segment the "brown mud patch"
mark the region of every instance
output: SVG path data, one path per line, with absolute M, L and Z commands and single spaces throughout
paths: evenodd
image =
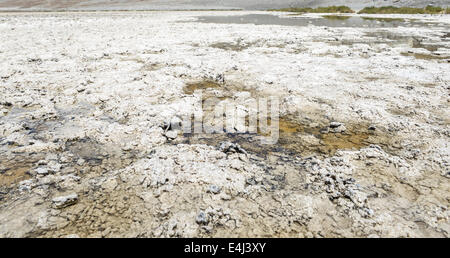
M 150 64 L 145 64 L 142 66 L 142 70 L 145 71 L 155 71 L 160 69 L 164 67 L 164 65 L 159 63 L 148 63 Z
M 450 60 L 450 56 L 442 56 L 434 54 L 415 53 L 409 52 L 404 52 L 400 54 L 404 56 L 411 56 L 417 59 L 426 60 L 440 60 L 444 61 L 445 60 L 449 61 Z
M 210 47 L 215 48 L 216 48 L 228 51 L 237 51 L 237 52 L 245 50 L 255 45 L 257 43 L 255 42 L 246 43 L 241 41 L 243 40 L 238 40 L 235 42 L 217 42 L 209 45 Z
M 201 91 L 201 97 L 203 113 L 207 116 L 214 114 L 213 107 L 220 102 L 227 99 L 231 99 L 233 95 L 231 91 L 227 87 L 224 83 L 220 83 L 214 80 L 210 79 L 203 80 L 197 81 L 187 83 L 183 88 L 183 93 L 187 95 L 193 95 L 197 91 Z
M 0 187 L 10 187 L 15 184 L 21 181 L 29 179 L 31 176 L 27 173 L 30 169 L 32 167 L 26 164 L 17 164 L 13 167 L 3 168 L 0 164 Z
M 257 133 L 241 132 L 224 132 L 209 134 L 204 133 L 198 134 L 188 133 L 171 143 L 202 144 L 217 146 L 224 141 L 229 141 L 240 144 L 243 148 L 258 155 L 265 156 L 270 153 L 284 152 L 293 156 L 300 155 L 313 155 L 317 154 L 326 156 L 333 155 L 339 150 L 357 150 L 372 144 L 380 145 L 386 149 L 395 150 L 395 148 L 389 147 L 394 138 L 392 133 L 381 129 L 370 129 L 370 122 L 345 123 L 345 130 L 341 132 L 336 132 L 330 129 L 331 119 L 318 111 L 304 116 L 286 115 L 278 119 L 279 137 L 275 144 L 268 145 L 261 142 L 262 138 L 266 137 L 267 139 L 271 137 L 271 120 L 268 114 L 267 123 L 269 129 L 263 132 L 260 130 L 261 124 L 258 120 Z M 220 83 L 213 80 L 203 80 L 201 81 L 187 83 L 183 90 L 185 94 L 192 95 L 195 90 L 202 90 L 203 115 L 208 124 L 222 124 L 226 129 L 226 116 L 222 117 L 222 123 L 214 117 L 213 111 L 205 107 L 205 100 L 211 97 L 215 97 L 217 102 L 232 99 L 235 93 L 245 91 L 249 93 L 252 98 L 257 98 L 264 94 L 235 83 Z M 248 113 L 245 118 L 245 124 L 248 128 L 249 122 Z M 193 131 L 193 127 L 199 123 L 197 120 L 192 123 L 191 133 Z M 270 107 L 270 100 L 268 104 Z
M 340 150 L 357 150 L 375 143 L 387 149 L 393 149 L 389 147 L 393 138 L 391 134 L 378 129 L 374 130 L 369 129 L 368 124 L 346 124 L 346 129 L 344 132 L 336 133 L 329 131 L 328 124 L 302 123 L 282 116 L 279 120 L 279 136 L 278 141 L 274 144 L 263 144 L 261 141 L 262 137 L 271 137 L 271 132 L 262 134 L 260 130 L 256 133 L 228 133 L 202 134 L 184 134 L 181 141 L 182 143 L 191 144 L 205 144 L 213 146 L 219 146 L 221 142 L 228 141 L 241 145 L 244 149 L 257 155 L 264 157 L 271 153 L 276 154 L 282 153 L 294 156 L 303 156 L 316 155 L 329 156 L 333 155 Z
M 75 167 L 80 172 L 88 170 L 103 171 L 123 169 L 128 166 L 138 159 L 137 151 L 124 151 L 118 146 L 106 146 L 90 138 L 84 138 L 76 141 L 70 141 L 65 143 L 65 150 L 73 154 L 73 158 L 71 166 Z M 76 164 L 80 159 L 84 162 Z
M 180 66 L 180 64 L 161 63 L 156 63 L 158 62 L 152 63 L 146 63 L 139 59 L 136 59 L 132 60 L 130 59 L 126 61 L 132 61 L 143 64 L 141 68 L 141 71 L 154 71 L 162 69 L 166 67 L 173 67 Z
M 252 98 L 256 98 L 260 95 L 255 88 L 248 87 L 245 85 L 233 82 L 218 82 L 217 80 L 209 79 L 205 79 L 201 80 L 185 83 L 187 84 L 183 87 L 183 93 L 187 95 L 193 95 L 196 90 L 200 90 L 202 94 L 202 103 L 209 99 L 214 102 L 214 99 L 209 98 L 216 98 L 216 100 L 220 100 L 233 99 L 235 94 L 239 92 L 248 92 Z
M 326 155 L 332 155 L 339 150 L 346 150 L 359 149 L 374 143 L 369 141 L 369 137 L 375 133 L 368 129 L 368 125 L 344 125 L 348 128 L 343 132 L 339 133 L 330 132 L 328 124 L 321 124 L 313 123 L 305 124 L 282 116 L 279 120 L 279 129 L 280 135 L 279 142 L 283 148 L 297 153 L 310 155 L 311 154 L 318 153 Z
M 137 233 L 130 233 L 129 229 L 133 226 L 137 217 L 142 217 L 142 213 L 146 212 L 148 208 L 145 207 L 142 200 L 137 197 L 132 189 L 123 189 L 118 185 L 115 190 L 111 192 L 99 189 L 95 191 L 91 191 L 87 194 L 81 194 L 79 202 L 75 205 L 70 206 L 61 211 L 60 217 L 70 218 L 66 225 L 56 230 L 44 230 L 35 232 L 27 237 L 64 237 L 71 234 L 75 234 L 84 238 L 89 237 L 93 238 L 108 237 L 118 237 L 123 236 L 124 232 L 128 232 L 126 237 L 138 237 Z M 148 214 L 148 217 L 152 217 L 157 218 L 156 214 Z M 133 214 L 139 210 L 139 215 Z
M 222 85 L 214 81 L 210 80 L 202 80 L 204 81 L 200 81 L 187 83 L 183 89 L 184 94 L 191 95 L 197 90 L 202 90 L 217 89 L 222 88 Z
M 145 61 L 142 59 L 138 57 L 129 56 L 121 58 L 121 61 L 128 62 L 135 62 L 141 64 L 145 64 Z
M 21 181 L 26 180 L 31 178 L 31 174 L 29 172 L 39 160 L 43 159 L 45 154 L 39 153 L 35 154 L 15 154 L 14 158 L 9 158 L 3 155 L 0 155 L 0 188 L 4 188 L 7 189 L 12 187 Z

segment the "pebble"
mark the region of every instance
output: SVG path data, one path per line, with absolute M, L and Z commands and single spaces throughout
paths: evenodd
M 71 234 L 64 236 L 64 238 L 80 238 L 80 236 L 76 234 Z
M 329 127 L 331 131 L 331 132 L 336 133 L 340 133 L 346 131 L 346 128 L 343 123 L 337 122 L 331 122 L 329 126 Z
M 115 178 L 111 178 L 107 180 L 102 184 L 102 188 L 106 189 L 104 190 L 112 191 L 116 188 L 118 184 L 116 179 Z
M 177 130 L 181 130 L 182 126 L 182 120 L 178 117 L 174 116 L 176 117 L 173 117 L 170 121 L 170 129 L 174 131 Z
M 219 150 L 226 153 L 240 153 L 247 154 L 247 152 L 238 144 L 233 143 L 229 142 L 222 142 L 220 145 Z
M 208 224 L 209 220 L 207 217 L 206 213 L 202 211 L 200 212 L 199 213 L 196 218 L 196 223 L 199 224 Z
M 79 160 L 78 158 L 77 165 L 81 166 L 85 164 L 85 160 L 81 158 Z
M 221 189 L 221 188 L 215 185 L 210 185 L 207 191 L 208 192 L 215 194 L 216 194 L 220 193 Z
M 166 132 L 165 135 L 168 139 L 176 139 L 178 135 L 178 131 L 171 131 L 173 130 Z
M 52 199 L 53 204 L 55 208 L 62 208 L 75 204 L 78 200 L 78 195 L 75 193 L 71 193 L 73 194 L 68 194 L 70 195 L 56 197 Z
M 48 169 L 43 167 L 38 167 L 40 168 L 35 169 L 35 172 L 40 175 L 47 175 L 49 173 Z
M 331 122 L 329 126 L 331 128 L 337 128 L 343 125 L 342 123 L 338 122 Z

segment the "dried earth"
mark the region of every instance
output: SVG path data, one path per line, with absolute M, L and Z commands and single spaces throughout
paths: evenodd
M 199 23 L 196 16 L 268 14 L 264 12 L 232 12 L 4 13 L 0 14 L 0 237 L 449 237 L 450 165 L 449 126 L 450 54 L 450 16 L 384 15 L 384 19 L 399 19 L 423 23 L 422 25 L 379 28 Z M 195 94 L 195 89 L 202 89 L 206 95 L 243 106 L 251 98 L 275 96 L 280 99 L 280 139 L 276 145 L 262 145 L 259 140 L 260 134 L 186 135 L 173 130 L 171 125 L 192 109 L 202 96 Z M 316 14 L 310 18 L 324 19 Z

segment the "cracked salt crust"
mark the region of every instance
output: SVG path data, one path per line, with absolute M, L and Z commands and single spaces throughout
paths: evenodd
M 407 42 L 379 42 L 367 33 L 375 30 L 366 28 L 288 27 L 272 25 L 230 24 L 207 24 L 194 21 L 202 12 L 48 13 L 1 14 L 0 69 L 0 161 L 0 236 L 5 237 L 115 237 L 195 237 L 199 236 L 238 237 L 449 237 L 449 126 L 448 92 L 450 79 L 448 59 L 421 59 L 401 53 L 418 50 Z M 165 136 L 164 125 L 174 117 L 190 112 L 199 97 L 184 93 L 184 87 L 194 81 L 217 78 L 220 74 L 227 86 L 243 98 L 274 95 L 280 98 L 281 115 L 293 117 L 298 123 L 314 128 L 336 120 L 347 127 L 376 128 L 368 143 L 353 149 L 338 149 L 332 154 L 273 151 L 258 154 L 257 147 L 246 150 L 247 154 L 221 151 L 216 145 L 186 144 L 182 135 L 172 141 Z M 382 15 L 434 22 L 439 26 L 383 28 L 375 31 L 406 35 L 441 44 L 448 54 L 449 42 L 445 37 L 450 23 L 448 16 L 398 15 Z M 52 198 L 76 193 L 77 200 L 60 209 L 52 208 Z M 306 144 L 322 144 L 323 140 L 307 132 L 295 132 L 290 136 L 305 139 Z M 10 179 L 19 164 L 21 169 L 30 169 L 29 177 L 18 183 Z M 222 42 L 246 44 L 238 51 L 211 47 Z M 212 12 L 207 15 L 239 15 L 264 12 Z M 211 184 L 222 189 L 217 194 L 209 191 Z M 195 219 L 200 215 L 205 218 L 200 224 Z

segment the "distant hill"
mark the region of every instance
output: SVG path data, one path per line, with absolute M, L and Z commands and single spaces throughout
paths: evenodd
M 249 10 L 288 7 L 294 6 L 297 7 L 311 7 L 337 5 L 346 5 L 356 10 L 362 9 L 367 6 L 383 6 L 387 5 L 421 7 L 431 4 L 438 6 L 450 6 L 450 0 L 355 0 L 0 0 L 0 10 L 63 10 L 146 10 L 155 9 L 162 10 L 185 9 L 232 9 L 236 8 Z

